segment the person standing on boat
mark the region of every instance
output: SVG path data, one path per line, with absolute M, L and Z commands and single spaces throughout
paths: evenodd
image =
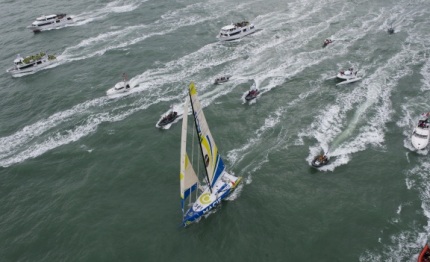
M 126 73 L 123 73 L 122 77 L 123 75 L 123 81 L 125 85 L 125 88 L 128 89 L 130 88 L 130 86 L 128 82 L 128 78 Z

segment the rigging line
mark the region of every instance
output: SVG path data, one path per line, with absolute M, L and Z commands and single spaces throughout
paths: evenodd
M 193 166 L 194 162 L 194 144 L 195 130 L 196 129 L 192 128 L 193 132 L 192 133 L 191 143 L 192 147 L 192 159 L 191 166 Z M 192 196 L 190 193 L 189 201 L 189 205 L 192 205 Z M 197 199 L 197 195 L 198 189 L 194 190 L 196 191 L 196 197 Z M 199 186 L 197 183 L 197 187 Z M 188 108 L 187 109 L 188 111 Z
M 200 158 L 198 154 L 197 156 L 197 175 L 199 178 L 200 174 L 200 163 L 199 158 Z M 195 129 L 193 127 L 193 141 L 197 141 L 194 138 Z M 198 193 L 200 188 L 200 186 L 198 190 L 196 190 L 196 200 L 198 196 Z M 198 184 L 200 180 L 198 178 Z
M 198 130 L 197 121 L 196 123 L 196 118 L 197 116 L 195 115 L 196 113 L 194 109 L 194 106 L 190 91 L 189 89 L 188 91 L 189 95 L 192 109 L 196 131 Z M 211 186 L 209 177 L 206 166 L 206 163 L 204 163 L 204 168 L 206 176 L 208 186 L 210 190 L 210 191 L 212 195 L 212 188 Z M 200 149 L 202 160 L 205 161 L 205 158 L 204 158 L 202 146 L 200 141 L 200 137 L 198 137 Z

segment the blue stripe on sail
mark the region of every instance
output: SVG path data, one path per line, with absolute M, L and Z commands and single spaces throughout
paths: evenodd
M 210 152 L 213 157 L 213 150 L 211 142 L 209 135 L 206 135 L 207 140 L 209 144 L 210 150 L 212 152 Z
M 222 172 L 224 171 L 225 167 L 222 159 L 219 154 L 217 154 L 217 158 L 216 165 L 212 182 L 212 185 L 214 185 L 217 180 Z
M 197 189 L 197 183 L 195 183 L 195 184 L 183 192 L 184 196 L 184 197 L 181 201 L 181 205 L 183 212 L 184 210 L 184 205 L 185 201 L 192 192 Z

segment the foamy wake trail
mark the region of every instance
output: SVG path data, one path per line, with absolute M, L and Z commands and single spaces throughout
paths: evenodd
M 0 165 L 6 166 L 38 156 L 52 149 L 77 140 L 94 132 L 100 123 L 120 121 L 138 110 L 143 110 L 156 103 L 175 100 L 183 101 L 188 84 L 192 79 L 197 83 L 203 106 L 211 104 L 216 99 L 233 91 L 236 85 L 244 83 L 254 79 L 257 85 L 264 93 L 284 83 L 288 79 L 331 57 L 344 55 L 352 43 L 346 43 L 335 50 L 298 51 L 306 44 L 313 31 L 324 31 L 327 27 L 327 21 L 338 21 L 346 18 L 340 13 L 333 17 L 321 18 L 323 22 L 294 31 L 292 35 L 274 35 L 271 31 L 282 31 L 286 22 L 299 28 L 298 19 L 302 19 L 302 15 L 293 14 L 285 15 L 281 12 L 260 15 L 254 20 L 270 30 L 264 30 L 244 39 L 241 44 L 233 48 L 215 42 L 204 46 L 198 50 L 176 60 L 167 63 L 164 67 L 148 70 L 129 80 L 139 86 L 135 92 L 146 91 L 146 99 L 140 100 L 130 105 L 121 105 L 122 96 L 115 100 L 104 98 L 88 101 L 33 124 L 7 137 L 0 138 L 0 142 L 6 145 L 4 150 L 0 151 Z M 63 54 L 63 61 L 71 61 L 102 54 L 110 49 L 123 47 L 143 40 L 155 34 L 165 34 L 184 26 L 193 25 L 211 19 L 218 19 L 218 16 L 205 14 L 208 10 L 212 10 L 212 2 L 195 4 L 167 13 L 150 26 L 146 25 L 137 25 L 106 33 L 84 40 L 76 46 L 68 48 Z M 235 164 L 244 159 L 242 155 L 248 154 L 253 148 L 254 138 L 258 145 L 280 121 L 284 113 L 319 90 L 313 89 L 302 94 L 296 99 L 268 115 L 263 126 L 255 132 L 255 137 L 241 148 L 231 151 L 228 158 Z M 206 77 L 205 71 L 214 68 L 223 68 L 220 73 L 230 73 L 234 76 L 227 84 L 216 87 L 211 86 L 213 80 Z M 286 146 L 287 130 L 282 129 L 272 150 Z M 371 16 L 369 21 L 360 22 L 372 29 L 380 21 Z M 317 3 L 309 9 L 311 14 L 319 13 L 325 3 Z M 297 10 L 307 10 L 309 4 L 297 4 Z M 278 57 L 265 64 L 269 55 L 273 58 L 273 52 L 278 52 Z M 362 27 L 348 33 L 357 36 Z M 262 165 L 270 152 L 270 148 L 263 156 Z M 223 7 L 234 7 L 235 3 L 226 3 Z M 259 167 L 249 165 L 249 173 Z M 118 39 L 112 45 L 108 43 L 110 38 Z M 154 31 L 147 31 L 152 25 Z M 364 20 L 357 18 L 356 23 Z
M 421 75 L 423 76 L 422 83 L 421 91 L 423 92 L 428 91 L 430 90 L 430 59 L 427 59 L 424 65 L 421 70 Z M 429 53 L 427 53 L 427 58 L 429 58 Z
M 420 223 L 414 220 L 402 224 L 407 225 L 399 232 L 388 235 L 381 231 L 382 236 L 379 238 L 381 246 L 372 250 L 367 250 L 360 257 L 360 262 L 381 261 L 416 261 L 419 253 L 422 248 L 427 241 L 430 234 L 430 176 L 428 171 L 430 167 L 430 162 L 425 158 L 418 158 L 418 165 L 406 171 L 406 185 L 408 189 L 417 191 L 422 202 L 421 206 L 423 214 L 427 219 L 427 225 L 422 226 Z M 420 72 L 423 77 L 421 87 L 410 87 L 423 90 L 428 90 L 428 58 L 424 55 L 430 47 L 429 42 L 430 40 L 428 35 L 417 34 L 416 32 L 425 32 L 425 28 L 430 26 L 428 20 L 422 20 L 421 17 L 428 17 L 428 10 L 423 10 L 418 4 L 416 8 L 404 12 L 400 20 L 408 35 L 405 46 L 401 53 L 408 58 L 404 62 L 415 67 L 420 64 L 424 64 Z M 413 126 L 421 113 L 428 111 L 428 101 L 429 97 L 426 91 L 421 94 L 405 99 L 406 104 L 401 105 L 401 117 L 396 123 L 399 127 L 403 128 L 405 137 L 404 143 L 406 148 L 410 148 L 410 136 Z M 406 23 L 413 23 L 415 26 L 404 26 Z
M 104 19 L 107 16 L 112 13 L 121 13 L 130 12 L 138 8 L 142 3 L 147 2 L 147 0 L 137 1 L 119 0 L 112 2 L 101 8 L 96 8 L 95 10 L 84 12 L 80 14 L 73 16 L 75 23 L 69 26 L 80 26 L 92 22 L 92 21 Z
M 264 123 L 260 128 L 255 131 L 253 136 L 248 139 L 242 147 L 232 150 L 227 153 L 227 158 L 232 165 L 238 164 L 244 160 L 249 153 L 253 152 L 254 147 L 259 147 L 263 143 L 267 146 L 267 150 L 259 153 L 259 162 L 254 162 L 250 161 L 250 163 L 247 167 L 242 169 L 242 171 L 246 171 L 250 169 L 254 172 L 260 168 L 263 164 L 267 162 L 269 153 L 285 146 L 288 131 L 283 129 L 275 140 L 269 142 L 265 137 L 271 133 L 272 133 L 273 128 L 278 125 L 287 113 L 289 109 L 294 108 L 298 104 L 302 102 L 309 96 L 318 91 L 315 89 L 307 92 L 290 102 L 285 106 L 280 107 L 265 118 Z
M 303 28 L 290 37 L 286 38 L 278 38 L 261 48 L 257 48 L 261 53 L 273 51 L 274 46 L 279 54 L 280 46 L 285 48 L 285 54 L 281 62 L 275 66 L 265 67 L 258 66 L 264 58 L 264 53 L 259 56 L 253 56 L 247 64 L 240 73 L 235 73 L 244 75 L 248 74 L 253 76 L 257 86 L 262 91 L 261 94 L 269 91 L 273 88 L 281 85 L 288 79 L 293 77 L 298 74 L 303 72 L 308 68 L 318 64 L 327 58 L 327 51 L 323 49 L 307 52 L 300 52 L 295 54 L 291 54 L 295 49 L 299 49 L 306 41 L 301 40 L 309 37 L 309 33 L 317 28 L 324 29 L 326 23 L 322 23 L 308 28 Z M 301 94 L 301 95 L 286 106 L 280 108 L 266 118 L 265 124 L 255 132 L 255 136 L 249 139 L 243 147 L 230 151 L 227 156 L 232 163 L 240 163 L 250 151 L 262 141 L 263 134 L 270 130 L 277 125 L 289 109 L 318 91 L 317 88 Z M 356 18 L 357 23 L 360 21 L 367 30 L 374 29 L 382 16 L 380 13 L 376 19 L 373 15 L 367 21 L 360 18 Z M 287 131 L 283 130 L 278 136 L 281 140 L 268 150 L 277 150 L 280 148 L 287 147 L 286 143 Z M 354 42 L 347 42 L 336 50 L 336 53 L 331 54 L 331 57 L 345 55 L 348 51 L 348 47 Z M 362 37 L 367 33 L 357 32 L 363 28 L 356 31 L 348 32 L 357 38 Z M 322 117 L 328 121 L 332 120 L 341 123 L 342 119 L 338 117 L 330 118 Z M 323 75 L 320 79 L 315 81 L 316 86 L 328 77 Z M 331 116 L 335 115 L 338 116 L 336 108 L 331 108 Z M 342 18 L 340 14 L 329 19 L 336 21 Z M 328 122 L 322 124 L 328 129 L 334 127 Z M 350 96 L 349 101 L 354 100 L 356 96 Z M 338 126 L 336 131 L 340 132 L 341 130 Z M 324 137 L 322 131 L 320 137 Z M 354 92 L 359 93 L 359 91 Z
M 123 48 L 143 41 L 151 37 L 158 36 L 167 35 L 181 28 L 194 25 L 219 18 L 219 12 L 214 11 L 210 12 L 205 10 L 212 10 L 211 1 L 204 3 L 192 4 L 180 9 L 166 13 L 159 20 L 147 25 L 143 24 L 139 24 L 100 34 L 82 41 L 77 45 L 66 48 L 61 57 L 63 60 L 70 61 L 80 60 L 102 55 L 110 50 Z M 111 5 L 108 10 L 118 10 L 118 6 L 113 7 Z M 130 4 L 133 8 L 137 8 L 136 4 Z
M 21 130 L 7 137 L 0 138 L 0 142 L 3 146 L 0 152 L 0 166 L 6 167 L 41 155 L 48 151 L 63 145 L 80 140 L 79 139 L 95 132 L 100 124 L 106 122 L 115 122 L 120 121 L 138 111 L 143 110 L 154 104 L 167 100 L 169 101 L 176 98 L 161 93 L 158 89 L 153 91 L 148 90 L 147 95 L 131 104 L 126 104 L 118 105 L 116 100 L 112 100 L 105 97 L 85 102 L 65 111 L 57 113 L 46 119 L 38 121 L 34 124 L 25 127 Z
M 0 159 L 4 159 L 15 153 L 17 149 L 33 140 L 45 133 L 47 131 L 69 120 L 75 116 L 81 114 L 85 112 L 92 107 L 103 106 L 103 104 L 107 102 L 107 98 L 99 98 L 77 105 L 70 109 L 55 114 L 46 119 L 41 120 L 33 124 L 29 125 L 25 127 L 21 130 L 9 136 L 0 138 L 0 143 L 2 146 L 0 150 Z
M 315 122 L 311 128 L 302 132 L 299 136 L 306 136 L 315 137 L 318 143 L 310 148 L 310 154 L 307 159 L 310 162 L 317 153 L 321 151 L 321 146 L 330 145 L 330 156 L 337 158 L 328 165 L 320 169 L 323 170 L 334 170 L 335 167 L 345 164 L 350 161 L 350 154 L 364 150 L 370 145 L 381 147 L 384 140 L 384 133 L 385 123 L 390 120 L 392 111 L 390 98 L 392 90 L 396 87 L 399 80 L 400 79 L 412 73 L 411 67 L 425 61 L 425 57 L 419 55 L 422 51 L 419 46 L 424 42 L 423 39 L 418 40 L 412 32 L 407 39 L 411 44 L 407 46 L 403 46 L 403 50 L 395 55 L 382 66 L 378 67 L 373 74 L 365 77 L 362 82 L 358 84 L 352 92 L 339 96 L 336 105 L 330 106 L 323 110 L 324 114 L 321 120 Z M 344 123 L 347 113 L 351 110 L 355 110 L 354 116 L 348 123 Z M 374 65 L 372 65 L 364 71 L 370 71 Z M 360 126 L 360 131 L 355 127 Z M 364 126 L 361 125 L 366 122 Z

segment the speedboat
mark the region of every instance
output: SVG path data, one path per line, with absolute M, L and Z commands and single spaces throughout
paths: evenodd
M 336 76 L 336 78 L 341 80 L 343 81 L 335 85 L 341 85 L 358 81 L 362 79 L 361 77 L 357 75 L 358 71 L 354 71 L 354 69 L 352 68 L 347 69 L 349 70 L 341 70 Z
M 311 163 L 312 166 L 318 168 L 328 164 L 329 160 L 329 159 L 326 155 L 322 154 L 317 156 L 316 156 L 312 162 Z
M 243 22 L 236 23 L 225 26 L 221 28 L 220 32 L 217 37 L 219 41 L 228 41 L 235 40 L 247 35 L 254 33 L 256 30 L 255 26 L 251 23 L 247 21 L 243 21 Z
M 229 81 L 229 80 L 231 76 L 227 75 L 228 76 L 223 76 L 215 79 L 214 84 L 221 84 L 226 82 Z
M 173 123 L 179 116 L 178 112 L 172 110 L 169 113 L 163 116 L 162 117 L 158 122 L 156 125 L 157 128 L 167 128 L 167 126 Z
M 419 120 L 418 125 L 414 128 L 411 140 L 412 145 L 418 150 L 422 150 L 423 149 L 427 146 L 429 142 L 430 130 L 429 125 L 428 118 L 424 119 Z
M 417 261 L 420 262 L 430 262 L 430 251 L 429 246 L 430 245 L 426 244 L 423 249 L 422 249 L 420 253 Z
M 8 69 L 7 72 L 11 74 L 13 77 L 17 77 L 34 73 L 45 68 L 49 65 L 54 64 L 57 60 L 54 55 L 49 55 L 43 52 L 39 52 L 41 53 L 29 56 L 23 58 L 18 54 L 14 62 L 14 67 Z
M 251 89 L 245 97 L 245 100 L 248 101 L 250 101 L 254 99 L 259 95 L 260 91 L 257 89 L 253 89 L 252 91 Z
M 130 84 L 126 74 L 124 72 L 123 77 L 123 81 L 119 82 L 120 83 L 114 84 L 116 85 L 108 90 L 107 90 L 106 94 L 109 95 L 113 95 L 121 93 L 127 92 L 132 88 Z
M 326 39 L 323 43 L 323 47 L 322 45 L 323 48 L 332 43 L 334 41 L 330 39 Z
M 68 24 L 70 24 L 74 22 L 71 16 L 69 16 L 65 14 L 53 14 L 51 15 L 46 15 L 39 17 L 30 25 L 31 26 L 26 27 L 34 32 L 38 32 L 46 30 L 58 28 L 63 27 Z

